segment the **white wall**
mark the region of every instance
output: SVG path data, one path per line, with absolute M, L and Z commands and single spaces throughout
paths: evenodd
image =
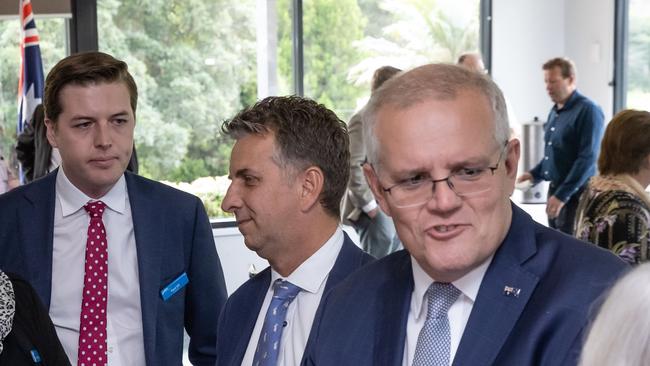
M 576 62 L 578 73 L 578 88 L 586 95 L 597 102 L 603 109 L 606 121 L 611 120 L 613 109 L 613 89 L 609 84 L 613 79 L 614 35 L 614 0 L 566 0 L 565 11 L 565 55 Z
M 552 104 L 546 93 L 543 78 L 542 64 L 550 58 L 558 56 L 567 56 L 575 61 L 578 69 L 578 89 L 601 105 L 608 121 L 612 113 L 613 90 L 607 84 L 612 78 L 613 68 L 614 0 L 493 0 L 492 76 L 502 89 L 514 107 L 518 120 L 522 122 L 531 121 L 535 115 L 544 121 Z

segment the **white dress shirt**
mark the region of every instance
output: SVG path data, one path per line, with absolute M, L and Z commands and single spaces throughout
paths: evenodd
M 107 338 L 108 366 L 129 365 L 145 365 L 137 255 L 130 204 L 124 176 L 123 175 L 107 194 L 100 199 L 108 206 L 103 215 L 103 221 L 106 229 L 108 245 L 108 292 L 107 315 Z M 49 311 L 58 336 L 72 364 L 77 365 L 78 344 L 87 232 L 90 219 L 83 206 L 92 199 L 84 194 L 70 182 L 61 167 L 57 173 L 54 223 L 51 303 Z
M 299 365 L 310 333 L 314 318 L 322 297 L 329 273 L 333 267 L 343 244 L 344 236 L 340 226 L 321 248 L 305 261 L 285 279 L 302 289 L 291 303 L 287 310 L 286 319 L 287 324 L 283 331 L 280 346 L 277 365 Z M 242 361 L 242 365 L 248 366 L 252 365 L 255 352 L 267 310 L 273 294 L 272 284 L 278 279 L 283 278 L 272 269 L 271 274 L 271 283 L 264 299 L 254 328 L 250 338 L 246 352 Z
M 492 256 L 483 263 L 459 279 L 451 283 L 462 293 L 449 309 L 448 314 L 450 329 L 450 364 L 453 363 L 454 358 L 476 298 L 481 283 L 488 267 L 492 260 Z M 424 325 L 426 320 L 428 302 L 425 296 L 427 290 L 434 281 L 420 266 L 415 259 L 411 257 L 414 284 L 407 324 L 407 331 L 403 359 L 403 366 L 412 366 L 419 334 Z

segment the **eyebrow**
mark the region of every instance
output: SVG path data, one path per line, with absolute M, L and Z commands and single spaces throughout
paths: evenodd
M 234 175 L 236 177 L 242 177 L 248 175 L 259 175 L 257 172 L 249 168 L 243 168 L 238 170 L 237 170 Z M 231 174 L 229 174 L 228 177 L 228 179 L 232 180 L 233 178 Z
M 72 121 L 81 120 L 96 120 L 96 118 L 94 117 L 89 116 L 85 115 L 76 115 L 71 118 Z M 121 111 L 110 115 L 109 119 L 110 118 L 114 118 L 124 116 L 128 117 L 130 116 L 128 111 Z

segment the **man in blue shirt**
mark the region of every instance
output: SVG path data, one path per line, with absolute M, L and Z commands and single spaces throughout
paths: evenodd
M 555 58 L 546 62 L 543 66 L 546 88 L 551 100 L 555 103 L 550 112 L 545 127 L 544 148 L 544 157 L 535 167 L 518 178 L 518 183 L 529 180 L 535 183 L 543 180 L 550 181 L 546 212 L 549 219 L 549 226 L 569 234 L 573 235 L 573 223 L 580 195 L 589 178 L 595 174 L 598 154 L 604 126 L 604 115 L 602 109 L 594 102 L 577 91 L 575 66 L 573 62 L 566 58 Z

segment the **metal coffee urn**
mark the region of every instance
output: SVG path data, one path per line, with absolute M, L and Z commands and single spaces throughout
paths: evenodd
M 522 153 L 523 171 L 528 171 L 538 164 L 544 156 L 544 123 L 535 116 L 533 121 L 526 122 L 522 123 Z M 522 203 L 530 204 L 537 203 L 546 203 L 548 186 L 549 182 L 542 181 L 523 191 L 522 199 Z

